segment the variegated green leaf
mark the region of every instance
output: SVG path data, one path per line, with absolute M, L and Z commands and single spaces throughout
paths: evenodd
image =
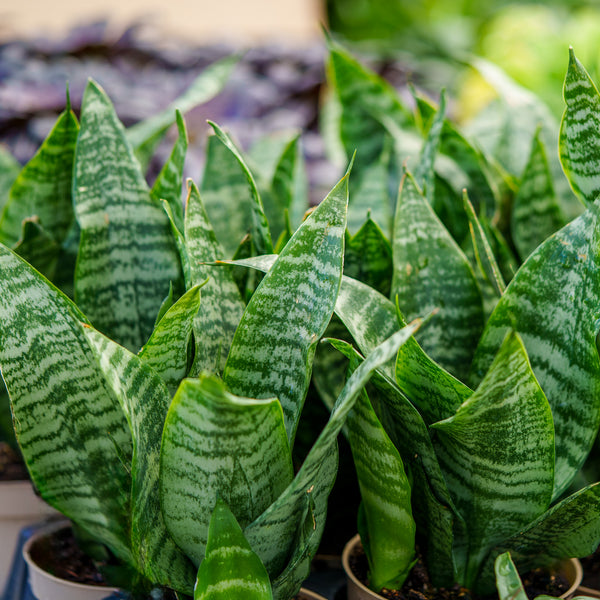
M 346 238 L 344 264 L 344 274 L 352 278 L 357 279 L 375 289 L 385 296 L 389 296 L 392 276 L 392 250 L 389 242 L 377 224 L 373 221 L 369 215 L 364 223 L 355 235 L 351 236 L 347 233 Z
M 550 504 L 554 480 L 554 431 L 551 411 L 546 398 L 533 374 L 522 342 L 516 334 L 510 333 L 504 341 L 488 372 L 475 392 L 458 410 L 454 416 L 432 425 L 438 436 L 437 454 L 456 505 L 468 525 L 469 541 L 469 553 L 466 571 L 459 580 L 471 589 L 479 579 L 481 566 L 492 548 L 515 534 L 545 511 Z M 480 588 L 485 588 L 486 582 L 479 582 Z
M 47 233 L 59 244 L 63 242 L 74 220 L 72 201 L 72 180 L 74 153 L 78 132 L 78 123 L 69 105 L 59 117 L 52 130 L 35 155 L 25 166 L 11 187 L 8 200 L 4 207 L 0 221 L 0 242 L 12 247 L 19 240 L 24 219 L 36 216 Z
M 0 146 L 0 210 L 2 210 L 8 200 L 9 191 L 20 172 L 22 168 L 20 164 L 1 143 Z
M 600 172 L 597 163 L 600 152 L 600 143 L 597 133 L 600 127 L 600 94 L 583 66 L 575 56 L 571 47 L 569 53 L 569 64 L 563 91 L 566 106 L 560 127 L 559 150 L 562 166 L 574 192 L 584 204 L 589 205 L 595 201 L 600 191 Z
M 155 139 L 155 144 L 161 139 L 167 128 L 175 122 L 175 113 L 177 109 L 184 114 L 195 106 L 207 102 L 221 91 L 229 78 L 240 57 L 234 55 L 225 58 L 214 63 L 207 68 L 196 78 L 185 92 L 162 111 L 145 120 L 127 129 L 127 139 L 137 153 L 143 151 L 146 165 L 154 149 L 143 148 L 147 144 Z
M 461 378 L 467 374 L 475 347 L 483 326 L 483 311 L 481 295 L 470 264 L 422 194 L 411 175 L 407 174 L 403 180 L 396 211 L 393 244 L 394 275 L 392 281 L 392 298 L 396 297 L 403 314 L 409 320 L 438 308 L 441 309 L 433 324 L 419 336 L 419 342 L 431 357 L 454 375 Z
M 286 246 L 251 298 L 235 335 L 224 371 L 224 380 L 233 393 L 245 393 L 254 397 L 276 396 L 282 404 L 288 437 L 292 446 L 310 379 L 315 348 L 332 315 L 342 276 L 344 235 L 348 197 L 348 172 L 300 227 Z
M 196 285 L 177 301 L 165 314 L 155 328 L 149 340 L 139 353 L 140 358 L 160 375 L 171 396 L 175 393 L 181 381 L 186 375 L 188 370 L 189 344 L 192 333 L 192 324 L 200 304 L 200 289 Z
M 265 512 L 245 529 L 246 537 L 265 565 L 272 578 L 284 568 L 293 543 L 294 537 L 305 522 L 306 513 L 312 501 L 314 508 L 314 526 L 320 534 L 311 538 L 309 554 L 312 557 L 316 551 L 324 523 L 327 507 L 327 498 L 333 485 L 337 468 L 337 436 L 344 425 L 348 413 L 352 408 L 360 392 L 374 372 L 393 357 L 399 346 L 403 343 L 417 330 L 422 322 L 418 321 L 407 326 L 379 345 L 351 376 L 337 400 L 328 421 L 291 484 Z M 310 566 L 304 561 L 305 576 Z
M 518 262 L 516 257 L 498 227 L 483 214 L 479 214 L 479 221 L 483 229 L 487 239 L 490 244 L 504 282 L 510 283 L 518 268 Z
M 600 423 L 600 363 L 596 342 L 600 325 L 597 307 L 600 303 L 600 231 L 599 222 L 600 200 L 581 216 L 549 238 L 531 254 L 510 283 L 487 324 L 479 344 L 473 364 L 472 380 L 475 384 L 483 376 L 509 328 L 513 328 L 522 337 L 535 375 L 548 399 L 553 413 L 556 435 L 555 499 L 564 491 L 581 466 L 591 447 Z
M 171 208 L 173 219 L 179 231 L 183 231 L 183 210 L 182 197 L 183 171 L 188 143 L 186 127 L 182 116 L 180 112 L 176 110 L 176 119 L 178 131 L 178 137 L 173 148 L 172 153 L 160 172 L 152 188 L 151 193 L 152 198 L 157 201 L 166 200 Z
M 150 581 L 189 593 L 193 584 L 194 570 L 190 562 L 168 534 L 161 510 L 159 494 L 159 464 L 162 431 L 170 401 L 170 395 L 158 374 L 138 357 L 88 326 L 85 331 L 96 361 L 106 382 L 120 402 L 127 417 L 133 441 L 133 454 L 131 462 L 131 532 L 132 550 L 138 570 L 145 574 Z
M 243 172 L 250 190 L 251 196 L 250 210 L 252 238 L 258 254 L 267 254 L 273 252 L 273 246 L 268 222 L 264 210 L 259 192 L 255 180 L 246 163 L 242 155 L 230 138 L 217 124 L 210 121 L 209 122 L 219 140 L 224 144 L 237 160 Z
M 47 278 L 52 281 L 55 275 L 61 249 L 59 244 L 55 240 L 39 223 L 35 217 L 23 219 L 22 228 L 22 232 L 19 241 L 14 245 L 13 250 Z
M 221 381 L 212 376 L 201 375 L 200 379 L 185 379 L 172 401 L 165 424 L 162 444 L 160 490 L 165 521 L 172 536 L 197 566 L 204 559 L 210 517 L 218 496 L 226 501 L 241 526 L 246 527 L 276 500 L 293 478 L 293 471 L 290 449 L 283 422 L 281 407 L 277 399 L 258 400 L 234 396 L 227 391 Z
M 364 389 L 349 414 L 346 426 L 355 466 L 362 500 L 361 509 L 363 518 L 359 520 L 359 531 L 369 566 L 369 586 L 375 591 L 385 588 L 400 590 L 416 560 L 415 541 L 415 523 L 413 519 L 411 505 L 411 486 L 405 471 L 401 456 L 381 425 Z M 365 531 L 361 531 L 361 520 L 366 525 Z M 354 361 L 354 369 L 359 361 Z
M 202 292 L 201 307 L 194 322 L 194 332 L 196 340 L 196 354 L 192 372 L 196 375 L 202 371 L 221 374 L 235 332 L 243 313 L 244 305 L 230 269 L 206 264 L 223 257 L 223 250 L 216 238 L 199 193 L 193 182 L 188 181 L 189 191 L 185 220 L 185 246 L 190 266 L 191 284 L 198 285 L 207 280 Z
M 251 600 L 272 600 L 273 596 L 269 577 L 259 557 L 253 552 L 232 512 L 224 501 L 218 498 L 210 520 L 206 550 L 206 555 L 199 568 L 194 593 L 194 600 L 229 600 L 236 598 Z
M 494 568 L 496 579 L 496 584 L 499 600 L 528 600 L 528 598 L 517 570 L 510 556 L 510 553 L 506 552 L 497 556 L 494 564 Z
M 521 260 L 525 260 L 530 253 L 549 236 L 567 223 L 557 200 L 544 146 L 538 129 L 533 140 L 530 158 L 524 171 L 518 191 L 513 201 L 513 209 L 511 215 L 511 232 L 514 244 L 520 256 Z
M 45 500 L 105 544 L 122 560 L 132 563 L 129 537 L 130 479 L 128 468 L 132 452 L 131 434 L 121 406 L 99 372 L 81 325 L 86 319 L 76 306 L 28 265 L 5 247 L 0 245 L 0 279 L 11 284 L 1 288 L 0 317 L 3 332 L 0 338 L 0 363 L 2 375 L 10 394 L 18 439 L 32 479 Z
M 89 81 L 82 103 L 81 128 L 77 143 L 74 170 L 74 191 L 75 211 L 82 231 L 75 277 L 75 300 L 97 328 L 128 348 L 137 351 L 148 339 L 163 298 L 167 295 L 170 283 L 181 279 L 181 267 L 167 217 L 160 203 L 153 199 L 110 101 L 99 85 Z

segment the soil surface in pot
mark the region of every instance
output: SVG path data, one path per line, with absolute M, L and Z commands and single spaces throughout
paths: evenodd
M 582 586 L 594 589 L 600 589 L 600 547 L 592 554 L 584 558 L 580 559 L 583 569 L 583 575 Z
M 71 527 L 64 527 L 36 541 L 32 546 L 30 550 L 31 557 L 36 564 L 47 572 L 62 579 L 77 583 L 97 585 L 108 585 L 90 557 L 83 553 L 77 545 Z
M 5 442 L 0 442 L 0 481 L 5 481 L 26 480 L 29 478 L 27 470 L 21 456 Z
M 378 593 L 385 598 L 391 600 L 469 600 L 477 598 L 469 589 L 456 585 L 451 588 L 436 588 L 431 584 L 428 572 L 421 558 L 420 558 L 401 589 L 397 590 L 382 589 Z M 544 569 L 535 569 L 521 576 L 528 598 L 532 599 L 541 594 L 546 594 L 557 597 L 569 589 L 569 583 L 562 575 L 551 573 Z M 350 567 L 355 575 L 364 585 L 368 586 L 368 562 L 362 546 L 357 546 L 349 559 Z M 497 596 L 493 595 L 481 600 L 497 600 Z

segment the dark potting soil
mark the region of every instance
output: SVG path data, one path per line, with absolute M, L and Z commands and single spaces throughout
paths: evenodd
M 592 554 L 584 558 L 580 559 L 583 569 L 583 576 L 582 585 L 589 588 L 596 589 L 600 589 L 600 547 Z
M 462 587 L 457 584 L 450 588 L 436 588 L 432 585 L 426 568 L 421 558 L 419 558 L 401 589 L 397 590 L 391 590 L 384 588 L 378 592 L 383 597 L 390 600 L 470 600 L 477 597 L 469 589 Z M 532 599 L 541 594 L 546 594 L 558 597 L 569 589 L 569 583 L 562 575 L 550 572 L 545 569 L 535 569 L 522 576 L 523 582 L 528 598 Z M 355 575 L 363 584 L 368 586 L 368 563 L 362 546 L 358 546 L 349 558 L 350 567 Z M 481 599 L 483 600 L 498 600 L 496 595 Z
M 9 481 L 28 480 L 28 473 L 21 456 L 5 442 L 0 442 L 0 481 Z
M 30 552 L 31 557 L 36 564 L 49 573 L 57 577 L 76 583 L 99 585 L 108 585 L 90 557 L 83 553 L 77 545 L 71 527 L 64 527 L 42 538 L 32 545 Z

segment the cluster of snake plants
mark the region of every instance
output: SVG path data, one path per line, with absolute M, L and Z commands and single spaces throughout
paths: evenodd
M 435 586 L 460 584 L 486 595 L 494 590 L 494 558 L 509 549 L 520 568 L 549 564 L 561 558 L 590 555 L 600 540 L 600 483 L 574 491 L 568 489 L 592 448 L 600 420 L 600 359 L 597 339 L 600 328 L 599 151 L 600 95 L 572 51 L 564 91 L 567 106 L 559 132 L 529 95 L 511 86 L 503 117 L 521 111 L 510 126 L 501 127 L 492 149 L 484 150 L 484 133 L 472 131 L 475 141 L 445 118 L 443 94 L 438 111 L 427 100 L 416 96 L 417 118 L 413 117 L 392 88 L 332 43 L 329 67 L 332 81 L 330 145 L 339 151 L 357 145 L 360 151 L 351 177 L 362 194 L 357 205 L 350 204 L 349 224 L 361 222 L 368 206 L 372 212 L 356 235 L 369 240 L 368 249 L 352 265 L 363 283 L 345 276 L 335 311 L 363 356 L 417 314 L 437 308 L 439 312 L 430 325 L 401 348 L 396 361 L 380 368 L 348 418 L 347 427 L 362 495 L 358 526 L 369 564 L 371 588 L 400 588 L 416 559 L 416 539 Z M 559 141 L 560 159 L 572 191 L 567 190 L 545 148 L 553 137 Z M 364 359 L 349 343 L 336 342 L 354 370 Z M 390 190 L 400 181 L 395 210 L 390 205 Z M 516 122 L 528 124 L 516 135 Z M 330 356 L 324 356 L 324 365 L 336 364 Z

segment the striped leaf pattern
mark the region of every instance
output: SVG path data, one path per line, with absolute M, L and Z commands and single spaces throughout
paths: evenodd
M 0 210 L 3 210 L 5 205 L 8 200 L 9 191 L 20 172 L 22 168 L 20 164 L 10 153 L 5 147 L 0 146 Z
M 317 529 L 318 534 L 311 538 L 309 553 L 312 557 L 316 551 L 324 523 L 327 507 L 327 498 L 334 482 L 337 469 L 337 437 L 345 423 L 348 414 L 373 372 L 391 359 L 400 347 L 420 326 L 422 322 L 418 321 L 404 328 L 379 345 L 351 376 L 337 400 L 328 421 L 291 484 L 265 512 L 245 529 L 246 537 L 265 565 L 272 578 L 285 566 L 285 557 L 289 556 L 294 537 L 300 527 L 304 524 L 307 510 L 312 500 L 314 507 L 313 527 Z
M 167 295 L 170 283 L 181 279 L 181 267 L 167 217 L 160 203 L 153 200 L 119 121 L 107 96 L 98 85 L 89 81 L 82 103 L 81 127 L 76 149 L 74 172 L 74 198 L 76 215 L 82 231 L 75 277 L 75 301 L 97 328 L 131 350 L 137 351 L 148 339 L 163 298 Z
M 188 369 L 189 345 L 192 332 L 192 324 L 200 304 L 200 292 L 199 287 L 195 285 L 170 308 L 160 320 L 147 343 L 142 349 L 139 354 L 140 359 L 160 375 L 171 396 L 176 392 L 177 388 L 187 373 Z
M 347 231 L 346 238 L 344 264 L 344 275 L 357 279 L 375 289 L 382 294 L 389 297 L 391 287 L 392 271 L 392 252 L 390 243 L 374 220 L 369 216 L 355 235 L 351 236 Z
M 251 298 L 235 335 L 224 371 L 224 381 L 234 393 L 244 393 L 257 398 L 275 396 L 281 402 L 289 440 L 292 445 L 309 383 L 316 344 L 323 333 L 332 315 L 342 276 L 344 237 L 348 196 L 348 172 L 300 227 L 286 246 Z
M 561 123 L 559 142 L 559 152 L 562 165 L 573 190 L 583 203 L 589 206 L 596 200 L 600 191 L 600 171 L 597 163 L 600 156 L 600 142 L 598 136 L 600 125 L 600 94 L 583 66 L 575 56 L 572 47 L 569 52 L 569 63 L 563 90 L 566 106 Z
M 441 309 L 435 320 L 418 338 L 425 352 L 443 367 L 460 379 L 465 377 L 472 359 L 473 352 L 483 328 L 483 311 L 481 295 L 472 269 L 465 256 L 435 214 L 410 174 L 406 174 L 398 197 L 392 246 L 393 250 L 394 272 L 392 282 L 392 298 L 396 298 L 404 316 L 409 320 L 437 309 Z
M 0 242 L 10 247 L 17 243 L 20 238 L 23 220 L 36 216 L 48 234 L 59 244 L 63 242 L 74 219 L 72 200 L 72 176 L 75 147 L 79 127 L 74 114 L 69 105 L 59 117 L 52 130 L 32 159 L 23 168 L 11 187 L 9 197 L 0 218 Z
M 545 149 L 538 129 L 533 140 L 531 154 L 521 180 L 518 191 L 513 201 L 513 209 L 511 215 L 511 233 L 516 248 L 522 261 L 541 243 L 552 234 L 565 225 L 567 221 L 557 200 Z
M 14 245 L 13 250 L 49 280 L 54 280 L 58 261 L 61 250 L 60 246 L 55 240 L 39 223 L 36 218 L 26 218 L 22 224 L 22 232 L 19 241 Z
M 545 511 L 549 506 L 552 495 L 554 475 L 554 431 L 551 411 L 547 401 L 532 372 L 522 342 L 516 334 L 510 333 L 503 343 L 490 369 L 476 391 L 458 410 L 454 416 L 431 426 L 438 435 L 436 450 L 453 498 L 468 527 L 469 541 L 469 555 L 465 575 L 458 579 L 471 589 L 478 580 L 481 564 L 493 547 L 516 533 Z
M 222 382 L 213 376 L 202 375 L 199 379 L 186 379 L 181 385 L 171 404 L 165 423 L 162 444 L 160 491 L 163 510 L 169 531 L 178 544 L 197 565 L 204 559 L 210 518 L 218 496 L 226 502 L 242 527 L 246 527 L 276 500 L 293 478 L 291 455 L 283 422 L 281 407 L 276 399 L 258 400 L 234 396 L 227 392 Z
M 120 402 L 127 417 L 133 441 L 133 454 L 131 462 L 131 542 L 137 568 L 153 582 L 168 586 L 189 593 L 194 582 L 194 570 L 190 562 L 177 546 L 167 532 L 160 505 L 159 488 L 159 468 L 161 435 L 170 400 L 170 396 L 160 377 L 138 357 L 88 326 L 86 333 L 89 345 L 106 382 Z
M 151 196 L 155 201 L 166 200 L 171 208 L 173 219 L 179 231 L 183 231 L 183 210 L 182 199 L 183 171 L 188 144 L 187 133 L 184 121 L 180 112 L 176 110 L 176 119 L 178 131 L 178 137 L 169 158 L 161 170 L 151 190 Z
M 400 589 L 416 560 L 415 543 L 415 523 L 413 519 L 411 505 L 411 487 L 400 454 L 386 433 L 373 408 L 365 391 L 362 391 L 347 419 L 347 436 L 351 449 L 360 489 L 366 531 L 361 531 L 359 518 L 359 530 L 369 565 L 370 588 L 378 592 L 381 588 Z
M 555 499 L 564 491 L 581 466 L 591 447 L 600 423 L 600 369 L 596 339 L 598 332 L 597 307 L 600 302 L 600 258 L 599 201 L 578 218 L 549 238 L 531 254 L 513 279 L 487 323 L 474 358 L 472 376 L 473 384 L 482 378 L 509 328 L 515 329 L 523 339 L 534 373 L 549 401 L 554 417 L 556 440 Z
M 230 138 L 217 124 L 210 121 L 209 122 L 219 140 L 223 143 L 236 159 L 245 177 L 250 190 L 251 200 L 250 205 L 251 227 L 251 235 L 258 254 L 267 254 L 273 252 L 273 246 L 268 222 L 264 210 L 256 182 L 242 155 Z
M 224 501 L 218 498 L 210 520 L 205 558 L 199 567 L 194 593 L 194 600 L 230 600 L 234 598 L 243 598 L 249 600 L 272 600 L 273 596 L 269 577 L 259 557 L 253 552 L 233 514 Z
M 0 338 L 0 362 L 3 377 L 10 394 L 18 439 L 32 479 L 45 500 L 110 548 L 122 560 L 132 563 L 129 537 L 130 477 L 127 467 L 131 458 L 132 440 L 126 418 L 117 398 L 111 391 L 98 371 L 81 324 L 87 320 L 71 302 L 28 265 L 4 247 L 0 245 L 0 272 L 2 281 L 11 281 L 1 289 L 0 316 L 2 331 Z
M 235 331 L 243 314 L 244 305 L 230 269 L 226 267 L 216 267 L 206 264 L 222 258 L 223 251 L 215 235 L 205 210 L 197 187 L 190 181 L 188 185 L 188 196 L 185 220 L 185 245 L 190 267 L 191 283 L 195 286 L 206 282 L 203 288 L 201 306 L 194 323 L 194 331 L 196 342 L 196 353 L 192 374 L 196 375 L 202 371 L 221 373 L 224 366 Z

